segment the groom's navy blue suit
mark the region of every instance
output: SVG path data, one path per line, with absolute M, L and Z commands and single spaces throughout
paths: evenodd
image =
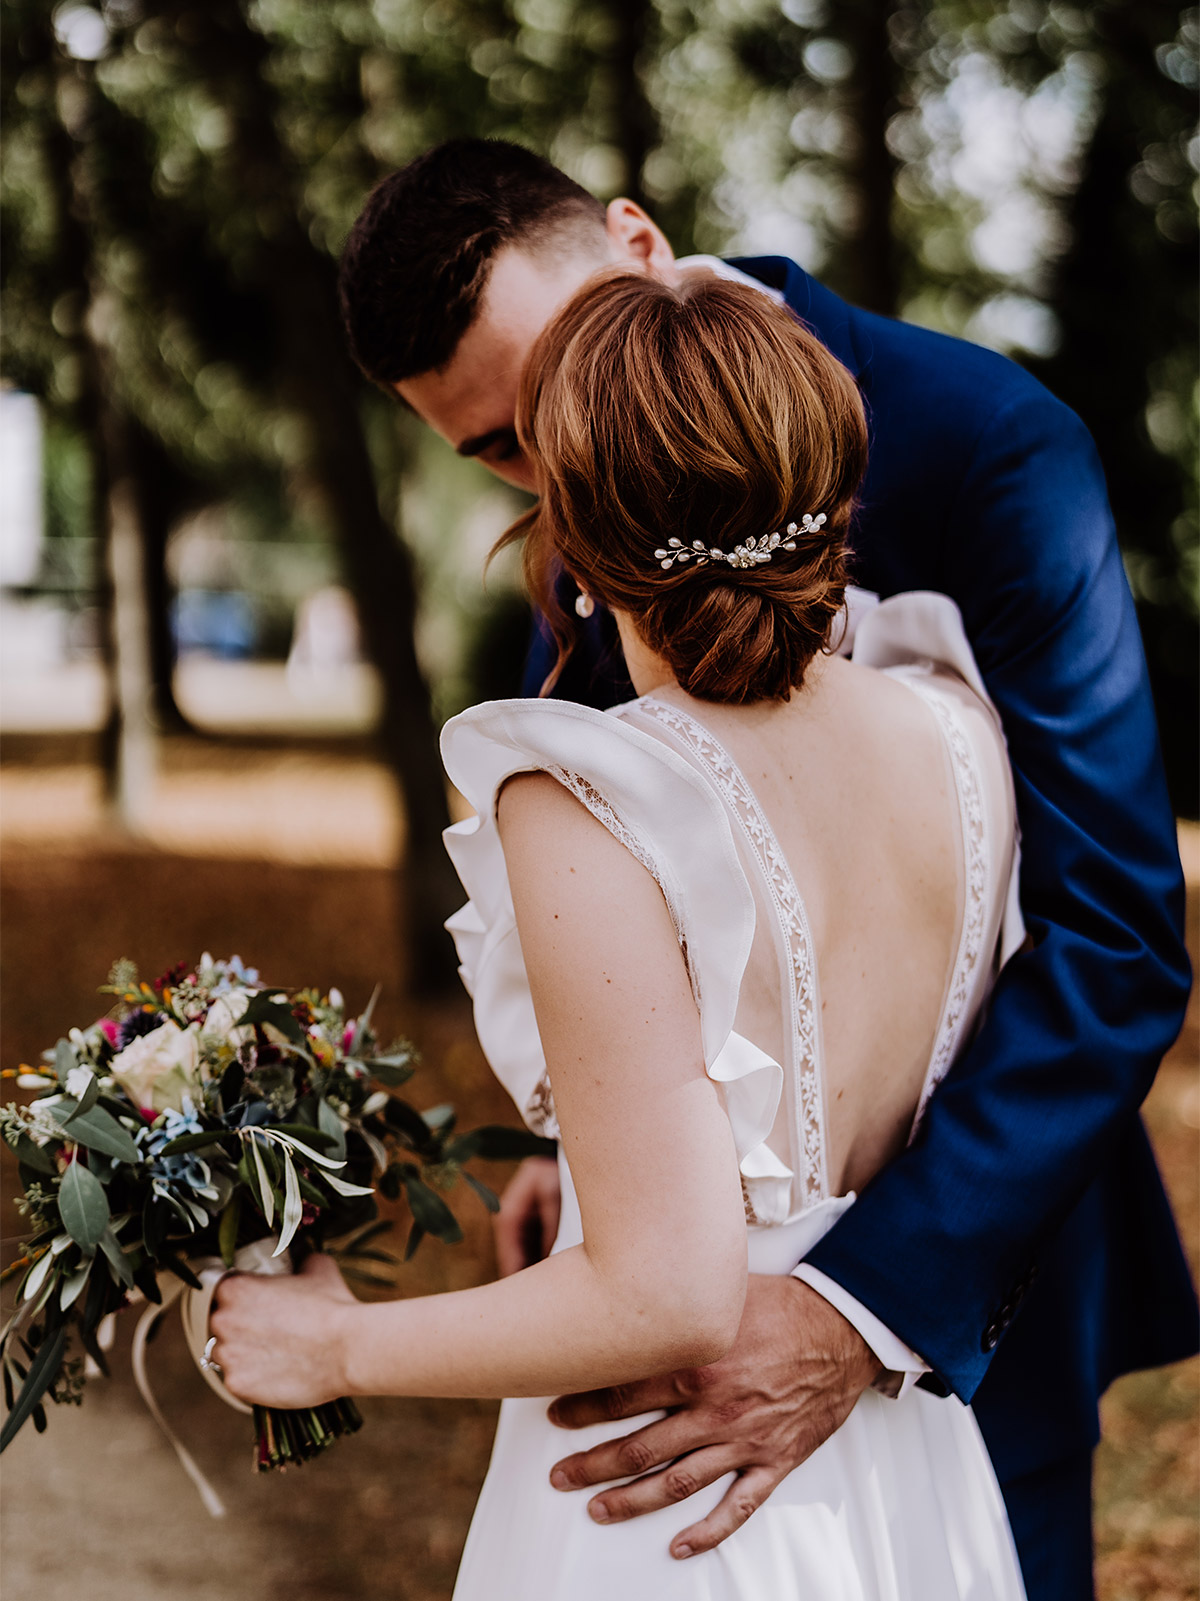
M 1140 639 L 1094 446 L 1080 420 L 1019 367 L 992 352 L 852 308 L 782 257 L 734 263 L 784 296 L 789 306 L 857 377 L 870 416 L 871 456 L 853 533 L 853 581 L 884 596 L 913 588 L 942 591 L 956 600 L 1009 743 L 1022 836 L 1021 904 L 1032 945 L 1005 968 L 978 1037 L 934 1096 L 917 1143 L 876 1178 L 808 1258 L 879 1317 L 932 1367 L 921 1384 L 972 1401 L 1007 1498 L 1032 1601 L 1090 1596 L 1088 1465 L 1098 1434 L 1097 1398 L 1117 1374 L 1189 1356 L 1198 1346 L 1196 1298 L 1138 1109 L 1181 1022 L 1190 980 L 1182 935 L 1183 887 Z M 606 653 L 598 616 L 558 692 L 604 705 L 632 693 Z M 525 687 L 535 694 L 554 657 L 544 633 L 535 638 Z

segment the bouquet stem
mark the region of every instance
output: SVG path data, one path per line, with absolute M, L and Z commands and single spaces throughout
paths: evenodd
M 255 1405 L 253 1411 L 257 1440 L 255 1462 L 259 1472 L 296 1466 L 320 1454 L 342 1436 L 356 1432 L 362 1425 L 362 1417 L 355 1403 L 346 1397 L 313 1408 L 288 1410 Z

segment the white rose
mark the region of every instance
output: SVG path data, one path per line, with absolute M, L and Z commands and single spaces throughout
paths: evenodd
M 202 1031 L 205 1036 L 236 1046 L 253 1035 L 253 1027 L 240 1028 L 237 1022 L 247 1009 L 255 992 L 246 990 L 233 990 L 213 1000 L 203 1021 Z
M 113 1059 L 109 1071 L 136 1106 L 161 1110 L 170 1109 L 181 1112 L 184 1096 L 198 1092 L 199 1045 L 196 1024 L 182 1031 L 173 1020 L 168 1020 L 153 1031 L 135 1039 Z

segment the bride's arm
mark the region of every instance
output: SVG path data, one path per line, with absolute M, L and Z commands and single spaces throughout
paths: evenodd
M 224 1281 L 212 1325 L 226 1381 L 236 1396 L 269 1404 L 300 1405 L 347 1393 L 493 1397 L 571 1392 L 716 1360 L 728 1350 L 738 1329 L 746 1287 L 746 1238 L 736 1154 L 718 1090 L 704 1073 L 698 1014 L 665 902 L 651 876 L 564 788 L 544 773 L 512 779 L 500 797 L 499 820 L 523 952 L 562 1135 L 581 1209 L 585 1242 L 509 1278 L 468 1291 L 369 1305 L 342 1299 L 316 1276 L 289 1281 L 243 1278 Z

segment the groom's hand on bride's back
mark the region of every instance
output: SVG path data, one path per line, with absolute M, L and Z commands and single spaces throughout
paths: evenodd
M 861 1336 L 817 1291 L 791 1277 L 751 1276 L 743 1319 L 733 1350 L 716 1364 L 557 1400 L 549 1410 L 552 1421 L 567 1429 L 632 1417 L 665 1408 L 669 1415 L 626 1436 L 558 1462 L 550 1481 L 558 1489 L 575 1490 L 638 1474 L 633 1482 L 601 1492 L 588 1505 L 598 1522 L 621 1521 L 680 1502 L 729 1472 L 738 1474 L 719 1504 L 705 1519 L 680 1530 L 671 1543 L 671 1555 L 682 1557 L 711 1549 L 744 1524 L 786 1475 L 835 1432 L 883 1367 Z
M 503 1193 L 500 1209 L 493 1221 L 498 1271 L 501 1277 L 508 1276 L 541 1260 L 549 1254 L 558 1230 L 561 1201 L 557 1162 L 552 1158 L 534 1156 L 523 1161 Z

